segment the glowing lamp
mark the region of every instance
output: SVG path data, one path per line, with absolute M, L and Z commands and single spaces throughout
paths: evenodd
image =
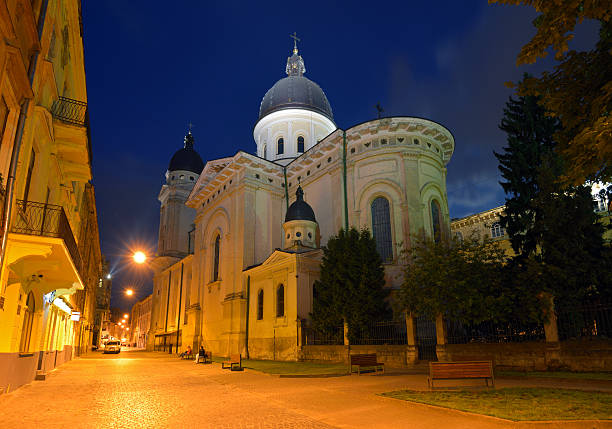
M 147 258 L 145 254 L 141 251 L 138 251 L 134 253 L 133 257 L 134 261 L 138 264 L 143 264 L 146 260 Z

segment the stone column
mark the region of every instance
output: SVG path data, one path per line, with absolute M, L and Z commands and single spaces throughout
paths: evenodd
M 446 361 L 450 360 L 447 351 L 447 338 L 446 327 L 444 319 L 442 314 L 438 314 L 435 321 L 436 327 L 436 338 L 437 342 L 436 349 L 436 353 L 439 361 Z
M 414 317 L 411 313 L 405 312 L 405 319 L 407 331 L 406 364 L 411 365 L 415 364 L 418 360 L 418 347 L 416 341 L 416 321 Z

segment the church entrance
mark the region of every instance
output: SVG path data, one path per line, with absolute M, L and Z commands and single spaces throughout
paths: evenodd
M 437 343 L 435 319 L 428 316 L 420 316 L 415 319 L 416 325 L 416 340 L 418 352 L 418 359 L 426 361 L 437 361 L 436 348 Z

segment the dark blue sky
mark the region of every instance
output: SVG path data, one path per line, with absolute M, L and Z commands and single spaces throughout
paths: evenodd
M 83 3 L 86 69 L 93 144 L 94 177 L 103 252 L 114 268 L 113 305 L 126 308 L 151 292 L 151 272 L 131 268 L 126 257 L 132 247 L 145 246 L 155 251 L 159 218 L 158 195 L 170 157 L 180 147 L 189 122 L 193 122 L 196 147 L 204 161 L 234 154 L 238 150 L 257 151 L 251 133 L 263 95 L 284 73 L 285 64 L 293 46 L 289 34 L 295 31 L 302 40 L 299 46 L 309 77 L 323 88 L 331 104 L 337 125 L 343 129 L 377 116 L 373 106 L 379 101 L 387 114 L 426 117 L 447 126 L 456 138 L 456 151 L 448 167 L 448 195 L 451 217 L 460 217 L 503 204 L 504 196 L 498 181 L 497 163 L 491 152 L 504 146 L 505 138 L 498 128 L 504 104 L 511 92 L 502 84 L 551 64 L 516 68 L 516 54 L 535 32 L 530 22 L 536 16 L 532 8 L 488 5 L 486 1 L 392 2 L 224 2 L 141 0 L 97 0 Z M 589 24 L 573 47 L 582 48 L 593 40 L 595 27 Z M 121 293 L 129 285 L 135 285 L 136 297 L 128 302 Z

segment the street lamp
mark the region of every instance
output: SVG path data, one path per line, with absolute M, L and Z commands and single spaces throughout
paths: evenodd
M 132 296 L 134 292 L 132 289 L 127 289 L 125 292 L 126 295 L 128 296 Z
M 124 319 L 128 319 L 129 318 L 129 314 L 124 314 L 123 317 Z
M 146 261 L 147 257 L 144 252 L 140 251 L 136 251 L 133 255 L 133 257 L 134 261 L 138 264 L 142 264 Z

